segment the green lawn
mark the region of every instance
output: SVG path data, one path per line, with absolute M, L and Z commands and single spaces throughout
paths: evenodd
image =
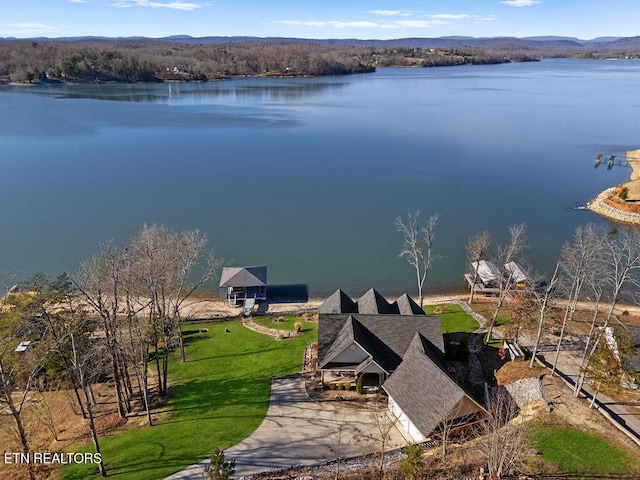
M 170 366 L 171 398 L 166 408 L 167 412 L 157 426 L 133 428 L 99 440 L 109 477 L 127 480 L 161 479 L 188 465 L 201 461 L 216 447 L 226 448 L 237 443 L 248 436 L 260 425 L 268 408 L 271 377 L 299 373 L 305 346 L 317 340 L 317 325 L 304 322 L 304 331 L 300 337 L 279 341 L 244 328 L 238 319 L 219 323 L 188 324 L 185 328 L 188 363 L 173 361 Z M 60 476 L 64 479 L 77 479 L 100 478 L 95 467 L 82 465 L 64 468 Z M 197 333 L 197 328 L 209 328 L 207 333 Z M 143 422 L 142 416 L 129 421 Z
M 485 317 L 489 322 L 494 312 L 495 304 L 477 303 L 471 305 L 471 306 L 475 312 Z M 496 319 L 496 325 L 499 326 L 508 324 L 510 320 L 509 316 L 506 312 L 507 308 L 503 306 L 500 313 Z
M 317 329 L 317 323 L 313 322 L 306 322 L 303 318 L 293 314 L 288 314 L 290 315 L 254 317 L 253 321 L 258 324 L 270 328 L 290 331 L 294 331 L 296 322 L 301 323 L 303 332 L 309 330 Z M 285 322 L 273 322 L 273 319 L 281 317 L 285 318 Z
M 447 304 L 445 305 L 428 305 L 423 308 L 428 315 L 434 313 L 434 310 L 439 309 L 446 308 L 446 312 L 437 314 L 441 317 L 442 326 L 442 334 L 457 333 L 472 333 L 480 326 L 472 316 L 468 314 L 457 304 Z
M 602 437 L 586 433 L 573 427 L 545 426 L 539 426 L 532 431 L 531 441 L 533 445 L 541 454 L 545 461 L 554 465 L 562 472 L 566 474 L 580 474 L 590 476 L 623 475 L 627 478 L 639 478 L 635 475 L 640 474 L 640 461 L 637 456 L 620 448 Z

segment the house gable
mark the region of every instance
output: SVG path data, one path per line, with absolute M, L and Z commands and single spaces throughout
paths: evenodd
M 484 410 L 475 402 L 452 380 L 434 360 L 434 352 L 429 352 L 430 346 L 424 337 L 416 333 L 400 365 L 391 375 L 382 386 L 392 400 L 390 406 L 394 414 L 400 419 L 404 417 L 410 421 L 409 427 L 413 430 L 412 437 L 423 439 L 429 436 L 444 419 L 464 417 Z
M 356 365 L 370 358 L 371 354 L 367 349 L 367 343 L 360 331 L 361 327 L 353 316 L 349 316 L 345 321 L 335 340 L 332 344 L 324 357 L 320 360 L 319 367 L 322 369 L 338 368 L 347 365 Z M 361 343 L 365 343 L 364 347 Z
M 261 266 L 259 267 L 224 267 L 222 272 L 219 286 L 220 288 L 237 287 L 262 287 L 266 286 L 267 278 L 267 270 L 266 266 Z

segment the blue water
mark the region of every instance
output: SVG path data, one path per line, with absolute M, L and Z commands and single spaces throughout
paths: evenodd
M 640 146 L 640 61 L 547 60 L 534 63 L 418 69 L 379 69 L 375 74 L 311 79 L 250 78 L 200 84 L 1 86 L 0 96 L 0 275 L 18 280 L 42 269 L 51 275 L 74 271 L 107 238 L 126 243 L 145 223 L 161 223 L 175 230 L 198 229 L 208 234 L 209 246 L 232 265 L 268 265 L 270 284 L 308 284 L 311 297 L 324 295 L 340 287 L 355 297 L 372 286 L 389 295 L 415 290 L 413 271 L 398 255 L 403 240 L 392 225 L 396 217 L 419 208 L 424 218 L 440 212 L 435 249 L 440 256 L 427 280 L 429 291 L 462 290 L 466 239 L 482 230 L 490 230 L 496 244 L 505 240 L 507 226 L 525 222 L 531 246 L 526 253 L 533 269 L 542 274 L 550 274 L 562 244 L 579 224 L 604 221 L 591 212 L 574 210 L 607 187 L 628 180 L 629 168 L 592 168 L 597 153 L 620 153 Z

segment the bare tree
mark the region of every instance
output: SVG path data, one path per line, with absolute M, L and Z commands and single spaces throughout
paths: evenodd
M 605 274 L 604 278 L 605 284 L 610 290 L 610 303 L 605 319 L 605 328 L 612 318 L 618 302 L 627 294 L 631 296 L 633 291 L 638 289 L 640 285 L 640 231 L 626 229 L 619 233 L 606 235 L 603 247 L 604 253 L 603 258 L 605 265 Z
M 185 300 L 199 287 L 211 278 L 219 268 L 220 262 L 214 255 L 210 256 L 202 273 L 194 282 L 190 282 L 192 269 L 199 258 L 206 244 L 206 236 L 197 231 L 188 231 L 177 234 L 159 225 L 145 225 L 132 242 L 132 261 L 141 297 L 148 301 L 147 311 L 152 329 L 155 334 L 155 345 L 162 344 L 162 349 L 156 354 L 160 395 L 165 395 L 167 390 L 168 363 L 170 350 L 176 340 L 180 349 L 182 361 L 186 361 L 186 357 L 181 329 L 182 321 L 181 311 Z
M 516 418 L 518 408 L 514 400 L 504 388 L 499 388 L 491 392 L 487 406 L 488 415 L 486 421 L 478 425 L 481 437 L 479 443 L 479 450 L 486 460 L 488 469 L 488 473 L 491 478 L 500 478 L 504 475 L 509 475 L 515 471 L 525 451 L 527 443 L 525 419 L 521 417 Z
M 451 403 L 448 398 L 442 398 L 439 406 L 435 410 L 435 415 L 443 419 L 437 426 L 431 434 L 431 436 L 440 441 L 443 458 L 447 458 L 449 443 L 453 435 L 460 430 L 460 428 L 468 424 L 465 417 L 461 415 L 462 411 L 460 403 L 451 408 Z
M 49 431 L 56 442 L 59 441 L 58 432 L 59 434 L 59 428 L 55 419 L 54 412 L 54 407 L 52 401 L 52 395 L 60 389 L 59 381 L 54 387 L 47 390 L 34 392 L 34 401 L 33 410 L 39 423 Z
M 586 378 L 587 368 L 590 352 L 595 352 L 595 348 L 592 347 L 592 342 L 598 338 L 598 331 L 596 327 L 597 320 L 600 312 L 600 304 L 603 294 L 603 289 L 597 274 L 589 279 L 589 285 L 591 288 L 593 300 L 590 300 L 592 307 L 592 312 L 590 329 L 586 339 L 580 366 L 580 371 L 574 387 L 574 396 L 578 397 L 579 396 Z
M 559 263 L 557 263 L 551 280 L 547 285 L 541 303 L 539 311 L 538 320 L 537 332 L 532 354 L 529 365 L 530 368 L 533 368 L 538 351 L 543 331 L 546 316 L 549 305 L 549 302 L 551 298 L 558 281 L 558 277 Z
M 124 419 L 130 410 L 126 400 L 123 377 L 121 356 L 122 352 L 118 340 L 118 332 L 120 328 L 123 292 L 123 273 L 125 266 L 125 257 L 122 249 L 116 246 L 111 241 L 102 245 L 96 254 L 82 264 L 77 275 L 73 280 L 82 300 L 86 302 L 100 319 L 101 325 L 107 344 L 105 354 L 109 356 L 116 394 L 118 413 Z
M 341 472 L 341 465 L 345 454 L 345 450 L 350 443 L 351 439 L 347 432 L 348 422 L 344 412 L 341 419 L 334 419 L 335 425 L 335 430 L 329 436 L 324 438 L 323 441 L 325 445 L 335 460 L 336 466 L 334 480 L 339 480 Z
M 470 305 L 473 301 L 475 289 L 474 288 L 478 278 L 478 268 L 473 268 L 473 265 L 477 265 L 480 261 L 484 259 L 488 253 L 491 245 L 491 239 L 488 231 L 484 231 L 470 238 L 466 245 L 467 257 L 469 262 L 472 266 L 472 284 L 468 302 Z
M 505 269 L 510 262 L 517 260 L 526 246 L 526 241 L 525 226 L 522 224 L 516 224 L 509 227 L 509 233 L 510 237 L 509 242 L 498 247 L 497 260 L 499 268 L 503 269 L 502 275 L 498 279 L 498 297 L 496 303 L 490 322 L 485 340 L 485 344 L 491 340 L 493 329 L 499 314 L 515 282 L 514 271 Z
M 591 224 L 584 227 L 578 227 L 575 232 L 572 243 L 566 243 L 563 247 L 561 255 L 560 266 L 562 276 L 568 292 L 567 302 L 552 368 L 552 375 L 555 372 L 567 324 L 572 321 L 579 301 L 582 297 L 582 290 L 589 277 L 599 270 L 597 266 L 599 261 L 598 256 L 602 243 L 597 229 Z
M 42 313 L 47 296 L 37 292 L 34 296 L 30 295 L 15 299 L 19 306 L 6 312 L 0 312 L 0 417 L 5 416 L 11 417 L 14 427 L 13 432 L 24 453 L 28 455 L 30 451 L 28 437 L 23 416 L 23 412 L 27 404 L 31 402 L 31 395 L 45 365 L 49 360 L 57 345 L 55 341 L 45 335 L 45 331 L 40 321 L 34 321 L 34 317 Z M 35 473 L 30 462 L 27 466 L 30 479 L 35 479 Z
M 13 420 L 15 427 L 15 432 L 24 453 L 28 455 L 30 451 L 28 439 L 22 415 L 23 409 L 27 401 L 27 397 L 39 368 L 37 364 L 28 372 L 28 376 L 25 383 L 19 387 L 19 396 L 15 400 L 13 394 L 16 387 L 16 372 L 9 364 L 6 358 L 11 349 L 7 343 L 1 347 L 0 354 L 0 406 L 2 410 L 0 417 L 8 414 Z M 35 475 L 32 464 L 28 462 L 28 473 L 31 480 L 35 480 Z
M 380 479 L 384 479 L 385 467 L 385 456 L 391 442 L 392 436 L 392 430 L 394 426 L 394 421 L 390 416 L 386 409 L 380 409 L 376 402 L 371 408 L 370 416 L 373 422 L 374 428 L 372 433 L 363 434 L 362 431 L 357 438 L 357 442 L 362 442 L 366 445 L 368 445 L 377 450 L 379 457 L 378 473 Z
M 410 265 L 414 267 L 416 275 L 417 287 L 420 307 L 423 308 L 424 294 L 424 285 L 432 263 L 436 258 L 433 253 L 433 247 L 437 223 L 439 219 L 439 214 L 432 214 L 425 225 L 421 225 L 419 220 L 420 212 L 416 212 L 407 214 L 407 218 L 397 217 L 395 221 L 395 225 L 397 229 L 404 237 L 404 242 L 402 250 L 399 256 L 405 258 Z
M 71 343 L 72 353 L 71 361 L 73 366 L 72 372 L 84 395 L 85 406 L 88 416 L 90 431 L 95 450 L 99 457 L 98 467 L 102 477 L 107 477 L 105 466 L 103 461 L 95 422 L 94 403 L 90 390 L 90 385 L 94 380 L 103 371 L 103 367 L 102 363 L 105 358 L 104 351 L 105 345 L 88 344 L 76 330 L 78 324 L 72 326 L 69 332 L 69 336 Z
M 574 395 L 578 396 L 588 373 L 592 359 L 597 352 L 602 340 L 603 334 L 613 318 L 617 304 L 625 295 L 632 297 L 637 292 L 640 282 L 640 232 L 636 230 L 625 230 L 620 233 L 610 234 L 601 233 L 601 248 L 598 258 L 602 260 L 595 276 L 588 279 L 592 290 L 595 304 L 590 331 L 582 358 L 581 369 L 574 391 Z M 608 293 L 609 299 L 609 305 L 600 328 L 596 330 L 596 323 L 600 307 L 600 301 Z

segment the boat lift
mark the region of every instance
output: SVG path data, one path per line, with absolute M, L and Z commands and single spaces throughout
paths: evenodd
M 620 166 L 631 167 L 625 155 L 615 154 L 599 153 L 595 159 L 594 168 L 598 168 L 602 161 L 606 159 L 607 169 L 609 170 L 616 166 Z

